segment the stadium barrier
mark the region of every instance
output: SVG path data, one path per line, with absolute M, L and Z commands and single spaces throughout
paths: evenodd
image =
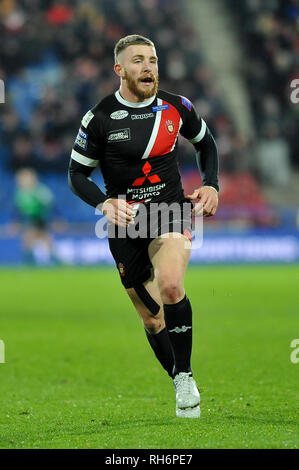
M 295 263 L 299 261 L 299 231 L 252 230 L 245 233 L 212 233 L 204 234 L 203 243 L 198 246 L 194 242 L 190 262 L 196 264 L 239 263 Z M 115 263 L 110 253 L 107 239 L 101 240 L 91 236 L 77 236 L 64 234 L 64 235 L 53 235 L 53 252 L 55 256 L 51 258 L 45 246 L 41 243 L 37 243 L 34 249 L 34 262 L 40 265 L 57 264 L 74 265 L 107 265 Z M 0 265 L 16 265 L 24 263 L 21 238 L 0 238 Z

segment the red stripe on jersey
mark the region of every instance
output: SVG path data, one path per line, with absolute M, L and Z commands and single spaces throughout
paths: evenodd
M 169 108 L 160 112 L 162 113 L 161 118 L 160 124 L 156 139 L 148 158 L 158 156 L 164 155 L 170 152 L 176 140 L 179 131 L 180 119 L 180 115 L 178 111 L 174 106 L 167 102 L 163 100 L 163 105 L 168 104 Z

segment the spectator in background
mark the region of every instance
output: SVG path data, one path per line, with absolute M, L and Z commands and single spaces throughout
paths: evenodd
M 274 121 L 265 125 L 263 136 L 260 140 L 257 146 L 257 168 L 265 184 L 277 186 L 284 189 L 289 184 L 291 172 L 290 157 L 290 150 L 287 141 L 281 136 L 279 127 Z
M 236 23 L 239 27 L 240 38 L 243 38 L 244 49 L 247 54 L 245 67 L 256 125 L 257 134 L 261 140 L 258 146 L 258 153 L 264 154 L 272 147 L 275 153 L 272 159 L 273 163 L 280 161 L 279 167 L 284 169 L 284 173 L 277 177 L 282 184 L 288 180 L 289 152 L 292 164 L 299 168 L 298 135 L 299 113 L 295 111 L 297 105 L 290 101 L 290 82 L 299 76 L 298 58 L 299 42 L 299 0 L 245 0 L 241 2 L 237 0 L 227 0 L 236 19 Z M 276 130 L 265 129 L 270 121 L 276 121 Z M 274 173 L 269 166 L 262 168 L 263 175 Z M 282 142 L 282 138 L 278 137 L 277 133 L 284 136 L 287 141 Z M 263 164 L 271 157 L 263 157 Z M 279 148 L 274 148 L 275 139 Z
M 16 137 L 12 145 L 12 152 L 10 164 L 10 168 L 14 171 L 16 171 L 24 167 L 35 167 L 35 160 L 34 155 L 33 144 L 28 133 L 24 131 L 20 133 Z
M 18 219 L 22 227 L 23 243 L 24 261 L 31 264 L 47 264 L 56 260 L 53 251 L 51 236 L 48 230 L 48 222 L 50 213 L 53 206 L 53 196 L 50 190 L 43 184 L 39 182 L 35 171 L 30 168 L 22 168 L 16 174 L 16 189 L 14 197 L 14 201 Z

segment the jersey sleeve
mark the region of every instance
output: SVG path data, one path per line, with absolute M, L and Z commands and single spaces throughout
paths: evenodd
M 195 108 L 193 104 L 185 97 L 181 96 L 181 115 L 183 123 L 180 130 L 180 134 L 189 141 L 193 144 L 200 142 L 204 137 L 206 132 L 207 127 L 205 121 L 200 117 Z
M 211 186 L 215 188 L 218 193 L 219 189 L 218 177 L 219 169 L 219 163 L 217 147 L 216 143 L 204 120 L 200 117 L 191 102 L 186 97 L 181 97 L 182 103 L 182 119 L 183 123 L 180 132 L 182 136 L 189 140 L 189 142 L 193 144 L 196 151 L 196 159 L 202 180 L 204 186 Z
M 99 116 L 99 114 L 95 115 L 94 110 L 90 110 L 83 117 L 79 131 L 75 140 L 71 155 L 68 173 L 68 184 L 73 193 L 92 206 L 96 207 L 105 201 L 107 197 L 90 178 L 91 172 L 98 166 L 100 158 L 103 153 L 104 138 L 103 121 Z
M 75 140 L 71 154 L 71 158 L 77 162 L 88 167 L 94 168 L 98 166 L 100 156 L 103 152 L 103 143 L 104 139 L 103 124 L 100 118 L 94 114 L 93 110 L 90 110 L 83 116 L 79 130 Z

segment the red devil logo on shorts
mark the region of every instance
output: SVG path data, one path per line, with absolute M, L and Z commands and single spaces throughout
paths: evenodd
M 118 263 L 118 269 L 121 277 L 122 275 L 122 278 L 125 274 L 125 268 L 123 264 L 124 263 L 119 262 L 121 263 Z

